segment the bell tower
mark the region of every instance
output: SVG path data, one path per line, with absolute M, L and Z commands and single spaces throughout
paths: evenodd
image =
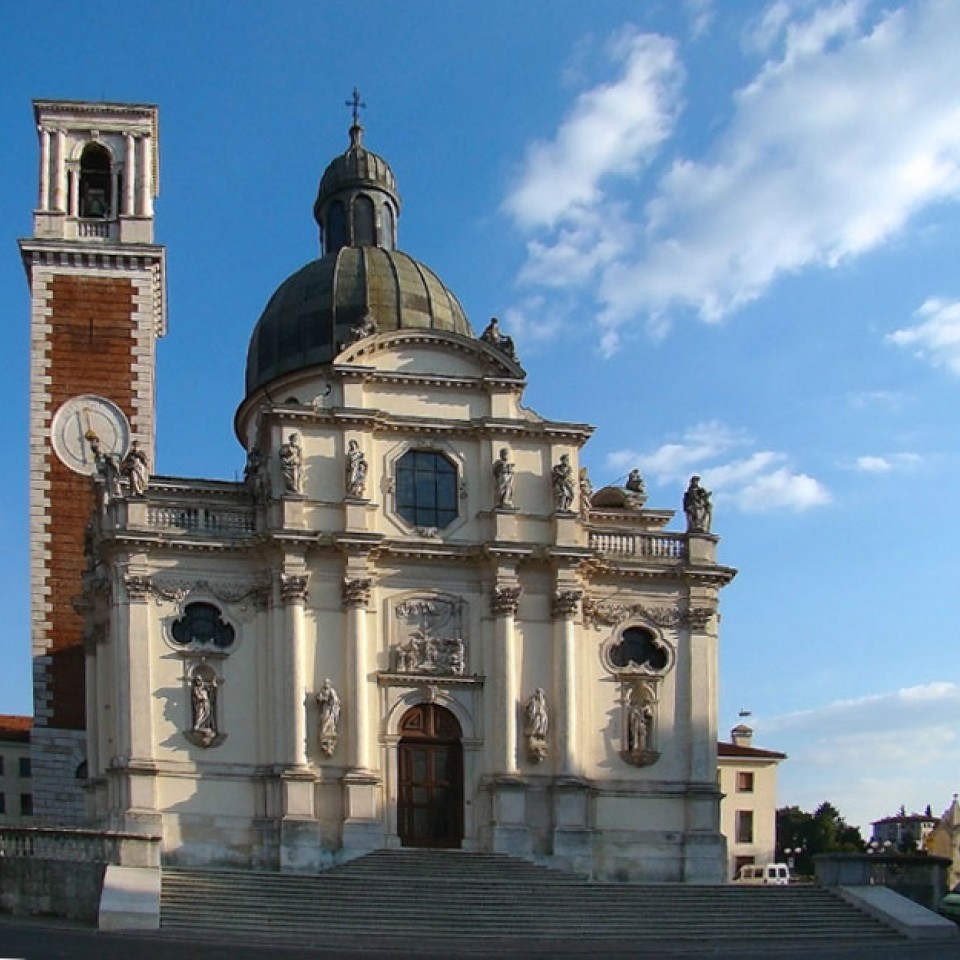
M 38 204 L 33 217 L 33 236 L 19 242 L 31 294 L 30 405 L 30 484 L 31 634 L 35 715 L 32 742 L 35 816 L 70 823 L 85 819 L 86 731 L 95 728 L 97 711 L 111 706 L 86 701 L 83 617 L 73 606 L 81 592 L 86 527 L 93 504 L 91 476 L 97 471 L 91 440 L 101 452 L 122 457 L 134 440 L 153 458 L 155 451 L 155 343 L 165 332 L 165 250 L 154 243 L 154 200 L 158 193 L 158 111 L 154 105 L 41 100 L 33 102 L 40 151 Z

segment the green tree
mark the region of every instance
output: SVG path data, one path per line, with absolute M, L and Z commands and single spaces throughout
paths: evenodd
M 858 827 L 848 825 L 837 808 L 828 802 L 823 802 L 811 814 L 794 805 L 777 810 L 777 859 L 783 861 L 794 860 L 794 874 L 810 875 L 814 873 L 814 856 L 821 853 L 838 852 L 862 852 L 866 847 Z

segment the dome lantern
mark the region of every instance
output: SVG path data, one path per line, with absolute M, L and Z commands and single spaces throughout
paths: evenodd
M 363 145 L 363 131 L 358 112 L 364 106 L 355 87 L 352 99 L 346 103 L 353 108 L 353 121 L 349 132 L 350 142 L 348 149 L 329 164 L 321 179 L 314 209 L 314 216 L 320 229 L 322 255 L 335 253 L 345 247 L 378 247 L 393 251 L 397 245 L 397 220 L 400 210 L 400 200 L 394 175 L 388 163 Z

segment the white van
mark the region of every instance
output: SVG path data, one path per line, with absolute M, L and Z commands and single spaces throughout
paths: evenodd
M 761 865 L 746 865 L 741 868 L 735 882 L 742 884 L 778 885 L 787 885 L 790 881 L 790 871 L 788 865 L 784 863 L 768 863 Z

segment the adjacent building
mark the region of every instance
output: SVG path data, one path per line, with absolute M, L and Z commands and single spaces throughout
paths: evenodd
M 281 283 L 252 327 L 243 393 L 233 425 L 248 462 L 244 482 L 154 474 L 154 344 L 165 330 L 163 249 L 153 244 L 156 107 L 45 101 L 36 105 L 41 151 L 40 203 L 33 238 L 20 242 L 33 294 L 31 475 L 37 725 L 33 753 L 44 810 L 158 838 L 164 862 L 311 871 L 375 849 L 403 845 L 507 852 L 616 879 L 721 882 L 727 873 L 717 777 L 717 596 L 736 571 L 719 563 L 708 494 L 692 481 L 682 531 L 670 530 L 673 510 L 648 508 L 640 476 L 593 493 L 581 456 L 593 430 L 585 423 L 553 420 L 523 405 L 526 376 L 515 344 L 494 320 L 478 336 L 456 296 L 430 268 L 398 248 L 399 191 L 390 164 L 367 148 L 355 108 L 347 149 L 326 166 L 314 206 L 322 254 Z
M 10 715 L 0 715 L 0 821 L 6 824 L 32 822 L 34 805 L 32 768 L 30 750 L 30 733 L 32 722 L 30 717 Z
M 721 809 L 721 830 L 727 842 L 727 879 L 734 879 L 742 866 L 775 862 L 776 844 L 777 773 L 779 764 L 787 757 L 783 753 L 757 748 L 752 745 L 753 730 L 745 724 L 738 724 L 731 732 L 730 742 L 719 742 L 718 747 L 718 778 L 722 796 Z
M 882 818 L 872 822 L 872 831 L 870 843 L 882 847 L 889 847 L 901 851 L 911 851 L 924 849 L 928 838 L 936 826 L 938 819 L 928 807 L 926 812 L 908 814 L 903 807 L 898 814 Z

